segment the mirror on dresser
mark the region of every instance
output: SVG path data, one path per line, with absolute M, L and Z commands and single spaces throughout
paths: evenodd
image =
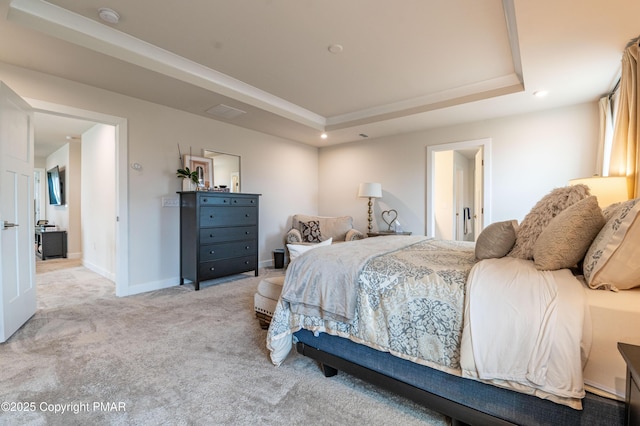
M 213 183 L 212 187 L 217 188 L 229 188 L 229 191 L 238 193 L 241 192 L 241 179 L 240 170 L 241 156 L 204 149 L 203 152 L 203 156 L 213 160 Z

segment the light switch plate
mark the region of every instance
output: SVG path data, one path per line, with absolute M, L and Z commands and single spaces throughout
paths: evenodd
M 162 197 L 162 206 L 165 207 L 179 207 L 179 199 L 176 197 Z

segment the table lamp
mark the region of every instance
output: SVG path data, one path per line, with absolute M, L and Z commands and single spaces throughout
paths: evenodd
M 372 232 L 372 207 L 373 205 L 372 198 L 382 198 L 382 189 L 380 183 L 361 183 L 359 186 L 358 197 L 364 198 L 368 198 L 368 232 Z
M 569 181 L 569 185 L 583 184 L 588 186 L 590 190 L 590 195 L 596 195 L 600 208 L 604 208 L 616 202 L 625 201 L 629 199 L 627 182 L 627 177 L 621 176 L 610 177 L 594 176 L 593 177 L 573 179 Z

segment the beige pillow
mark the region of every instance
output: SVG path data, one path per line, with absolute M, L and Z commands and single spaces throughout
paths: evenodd
M 482 259 L 499 258 L 503 257 L 510 251 L 514 244 L 516 239 L 516 232 L 518 224 L 516 220 L 497 222 L 489 225 L 481 232 L 476 241 L 475 250 L 475 255 L 477 259 Z
M 525 217 L 519 226 L 514 247 L 508 255 L 512 257 L 527 259 L 533 259 L 533 248 L 538 237 L 551 220 L 566 208 L 590 195 L 588 186 L 579 184 L 555 189 L 541 199 Z
M 591 288 L 604 288 L 614 290 L 624 290 L 640 286 L 640 198 L 624 202 L 616 211 L 614 215 L 608 220 L 591 245 L 587 252 L 584 262 L 584 277 Z
M 555 217 L 542 232 L 536 241 L 533 253 L 535 267 L 540 270 L 555 270 L 573 267 L 584 257 L 585 253 L 605 223 L 604 217 L 595 196 L 590 196 L 568 207 Z

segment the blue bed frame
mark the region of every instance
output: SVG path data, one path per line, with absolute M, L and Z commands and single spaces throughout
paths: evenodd
M 577 410 L 542 399 L 449 374 L 396 357 L 388 353 L 379 351 L 343 338 L 321 333 L 316 337 L 311 331 L 301 330 L 295 333 L 297 352 L 318 361 L 325 376 L 330 377 L 342 371 L 409 398 L 430 409 L 452 418 L 454 425 L 590 425 L 603 425 L 612 426 L 625 424 L 625 403 L 588 393 L 583 402 L 583 410 Z

